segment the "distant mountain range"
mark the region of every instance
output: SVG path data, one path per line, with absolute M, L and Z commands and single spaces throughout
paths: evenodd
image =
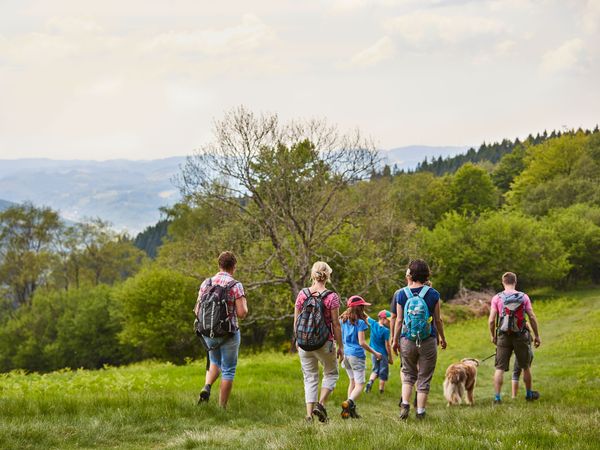
M 112 223 L 114 228 L 136 234 L 148 226 L 156 224 L 160 218 L 159 207 L 171 205 L 180 200 L 180 193 L 171 181 L 185 162 L 185 157 L 173 157 L 165 159 L 136 161 L 130 160 L 113 160 L 103 161 L 32 159 L 0 160 L 0 211 L 14 203 L 30 202 L 39 206 L 48 206 L 60 212 L 61 216 L 70 221 L 79 221 L 87 217 L 99 217 Z M 391 166 L 397 165 L 399 169 L 412 169 L 426 157 L 449 156 L 464 152 L 467 147 L 408 146 L 382 151 L 382 162 Z

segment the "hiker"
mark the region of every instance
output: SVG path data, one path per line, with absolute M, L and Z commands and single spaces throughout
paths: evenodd
M 417 393 L 416 418 L 421 419 L 425 418 L 427 399 L 437 360 L 437 344 L 443 349 L 447 347 L 440 309 L 440 295 L 438 291 L 427 285 L 430 275 L 430 269 L 425 261 L 417 259 L 410 262 L 406 275 L 407 286 L 397 292 L 396 297 L 397 320 L 395 325 L 394 336 L 400 336 L 399 342 L 395 337 L 394 346 L 394 351 L 400 350 L 402 365 L 402 393 L 400 405 L 400 418 L 404 420 L 408 417 L 410 409 L 410 398 L 416 382 Z
M 381 359 L 377 359 L 373 354 L 372 359 L 372 372 L 369 381 L 366 385 L 365 392 L 369 393 L 375 380 L 379 377 L 379 393 L 383 394 L 385 388 L 385 384 L 388 379 L 389 371 L 389 364 L 393 364 L 393 357 L 389 340 L 390 332 L 390 320 L 391 315 L 390 311 L 383 310 L 378 313 L 378 322 L 368 316 L 368 323 L 370 330 L 370 346 L 382 355 Z
M 369 328 L 367 324 L 368 317 L 364 311 L 364 306 L 371 306 L 361 297 L 356 295 L 350 297 L 347 302 L 347 309 L 340 317 L 342 333 L 342 338 L 344 345 L 344 358 L 342 364 L 346 370 L 350 381 L 348 389 L 348 398 L 342 404 L 342 410 L 341 415 L 345 420 L 349 417 L 354 418 L 360 418 L 357 412 L 356 405 L 356 400 L 360 395 L 365 384 L 366 358 L 365 351 L 372 353 L 377 360 L 382 360 L 382 354 L 374 349 L 366 342 L 365 331 Z
M 518 360 L 515 358 L 513 369 L 512 378 L 512 399 L 516 399 L 518 394 L 519 386 L 519 382 L 522 370 L 518 363 Z M 530 324 L 526 321 L 526 325 L 528 332 L 528 337 L 529 359 L 530 368 L 534 357 L 532 345 L 532 339 L 533 331 Z
M 206 373 L 205 384 L 199 395 L 198 403 L 209 401 L 212 385 L 221 374 L 219 405 L 225 409 L 231 392 L 236 369 L 240 343 L 240 334 L 238 322 L 238 318 L 245 318 L 248 312 L 247 303 L 242 284 L 233 278 L 236 269 L 237 261 L 235 255 L 229 251 L 223 251 L 218 258 L 219 273 L 207 279 L 201 284 L 196 305 L 194 311 L 200 325 L 204 324 L 201 331 L 206 347 L 209 351 L 210 365 Z M 226 308 L 219 312 L 219 307 L 207 308 L 209 304 L 220 304 L 220 299 L 225 299 Z M 201 308 L 204 303 L 205 308 Z
M 532 401 L 539 399 L 539 392 L 532 390 L 532 377 L 530 367 L 530 358 L 529 335 L 527 331 L 525 314 L 528 316 L 534 336 L 533 342 L 536 348 L 542 343 L 539 336 L 537 319 L 533 311 L 530 298 L 525 294 L 516 290 L 517 276 L 511 272 L 507 272 L 501 277 L 504 290 L 493 297 L 491 303 L 491 308 L 488 322 L 492 343 L 496 345 L 494 384 L 495 393 L 494 404 L 500 404 L 504 372 L 508 370 L 510 358 L 513 352 L 520 368 L 523 372 L 523 377 L 526 388 L 526 400 Z
M 312 286 L 300 290 L 295 303 L 294 318 L 294 331 L 303 374 L 306 406 L 306 421 L 311 423 L 315 415 L 320 422 L 328 422 L 328 417 L 325 405 L 339 378 L 337 359 L 342 359 L 344 352 L 339 321 L 339 310 L 340 300 L 338 294 L 327 289 L 326 285 L 330 280 L 332 269 L 326 262 L 318 261 L 312 266 L 311 273 Z M 323 379 L 319 399 L 319 362 L 323 367 Z

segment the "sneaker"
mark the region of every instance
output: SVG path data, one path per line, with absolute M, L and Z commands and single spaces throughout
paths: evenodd
M 200 393 L 198 399 L 198 404 L 202 403 L 203 402 L 208 402 L 209 398 L 210 398 L 211 386 L 207 384 L 203 388 Z
M 312 416 L 309 416 L 305 417 L 305 422 L 308 424 L 312 424 L 313 422 L 313 418 Z
M 527 401 L 531 401 L 538 400 L 540 396 L 539 392 L 537 391 L 531 391 L 531 395 L 529 396 L 526 395 L 526 399 Z
M 350 417 L 351 411 L 350 413 L 351 405 L 353 404 L 352 400 L 349 399 L 342 402 L 341 407 L 342 407 L 341 416 L 343 419 L 347 419 Z
M 351 400 L 350 409 L 350 417 L 354 419 L 358 419 L 362 417 L 357 413 L 356 404 L 352 401 Z
M 418 413 L 416 414 L 416 418 L 420 420 L 424 419 L 426 415 L 426 413 L 424 410 L 422 413 Z
M 381 388 L 379 391 L 380 394 L 383 394 L 384 392 L 383 388 L 382 390 Z
M 494 405 L 498 405 L 502 404 L 502 400 L 500 399 L 494 399 L 493 403 Z
M 365 387 L 365 393 L 369 393 L 371 391 L 373 383 L 371 381 L 367 383 Z
M 313 415 L 317 417 L 320 422 L 324 423 L 328 421 L 328 417 L 327 412 L 325 408 L 321 403 L 317 402 L 314 407 L 312 413 Z
M 410 409 L 410 405 L 408 404 L 401 403 L 400 406 L 400 416 L 399 414 L 400 419 L 405 420 L 408 418 Z

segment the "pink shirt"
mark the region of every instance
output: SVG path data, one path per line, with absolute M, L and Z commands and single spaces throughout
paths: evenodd
M 497 310 L 498 314 L 502 314 L 502 306 L 503 302 L 498 293 L 491 299 L 491 308 Z M 524 308 L 525 312 L 529 315 L 533 312 L 532 307 L 531 301 L 527 294 L 524 294 Z M 506 290 L 502 292 L 508 296 L 515 293 L 519 291 L 513 290 Z
M 340 300 L 338 294 L 332 291 L 323 301 L 325 308 L 325 322 L 329 329 L 330 333 L 329 340 L 334 340 L 332 322 L 331 310 L 339 308 L 340 304 Z M 303 304 L 307 297 L 302 289 L 298 295 L 295 303 L 295 307 L 299 312 L 302 308 Z

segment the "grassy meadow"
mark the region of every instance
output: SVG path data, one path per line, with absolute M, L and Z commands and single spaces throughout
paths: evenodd
M 272 353 L 242 355 L 228 411 L 220 410 L 215 403 L 215 389 L 210 403 L 198 406 L 195 401 L 203 382 L 204 360 L 181 366 L 150 362 L 96 371 L 61 371 L 43 375 L 14 372 L 0 375 L 0 448 L 297 448 L 581 448 L 599 448 L 600 442 L 600 289 L 562 293 L 559 299 L 547 297 L 534 303 L 541 326 L 542 346 L 536 351 L 533 368 L 535 389 L 541 391 L 541 399 L 534 403 L 525 403 L 523 386 L 518 400 L 510 400 L 510 374 L 505 374 L 504 405 L 492 406 L 493 358 L 480 365 L 475 397 L 477 405 L 446 408 L 442 393 L 443 374 L 447 365 L 464 357 L 484 358 L 494 352 L 488 337 L 486 318 L 479 318 L 447 326 L 448 349 L 440 352 L 425 422 L 416 422 L 413 409 L 406 423 L 398 420 L 399 368 L 397 361 L 391 368 L 391 378 L 384 395 L 375 392 L 362 396 L 357 403 L 361 420 L 341 420 L 339 404 L 345 398 L 348 380 L 344 371 L 328 406 L 331 419 L 329 424 L 304 424 L 303 385 L 298 356 Z

